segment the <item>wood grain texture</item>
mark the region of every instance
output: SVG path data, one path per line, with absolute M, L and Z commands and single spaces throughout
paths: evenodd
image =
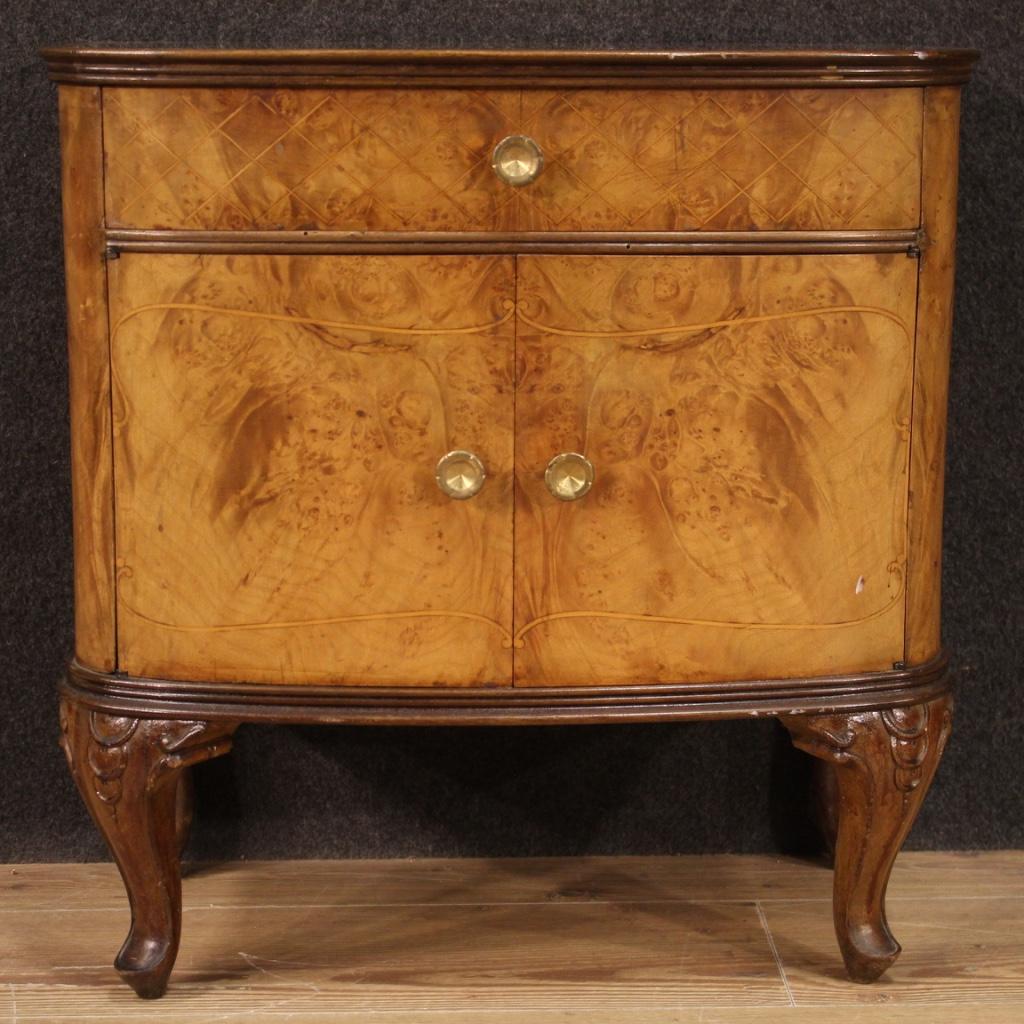
M 440 1015 L 506 1024 L 663 1024 L 818 1024 L 830 1014 L 856 1024 L 1018 1024 L 1024 989 L 1021 973 L 1024 914 L 1021 881 L 1024 853 L 1007 851 L 981 854 L 909 853 L 898 860 L 891 885 L 889 916 L 911 941 L 902 960 L 878 986 L 854 986 L 844 979 L 833 950 L 828 909 L 829 871 L 809 863 L 763 857 L 693 857 L 236 863 L 187 872 L 184 882 L 185 936 L 170 994 L 160 1005 L 141 1004 L 99 961 L 94 944 L 116 944 L 125 922 L 114 865 L 10 865 L 0 876 L 0 943 L 5 951 L 1 1011 L 18 1008 L 18 1020 L 71 1021 L 90 1019 L 195 1024 L 222 1017 L 300 1022 L 381 1018 L 397 1024 L 426 1024 Z M 792 1001 L 741 969 L 763 955 L 770 933 Z M 458 944 L 478 946 L 480 959 L 445 977 L 439 969 L 440 953 Z M 643 982 L 585 974 L 588 961 L 600 966 L 629 955 Z M 516 938 L 549 958 L 534 970 L 513 946 Z M 757 907 L 768 932 L 736 927 Z M 725 977 L 713 965 L 731 953 L 740 969 Z M 639 919 L 636 934 L 624 939 L 622 928 Z
M 948 694 L 951 682 L 947 658 L 942 657 L 920 667 L 817 677 L 715 681 L 654 684 L 497 687 L 493 685 L 419 688 L 338 684 L 247 683 L 176 680 L 96 672 L 72 661 L 59 686 L 60 693 L 101 713 L 137 717 L 194 717 L 204 720 L 257 723 L 470 726 L 505 726 L 688 721 L 773 715 L 846 714 L 921 703 Z
M 395 907 L 204 908 L 186 913 L 186 934 L 166 999 L 172 1007 L 179 999 L 212 1009 L 230 993 L 236 1000 L 287 992 L 298 1010 L 362 1011 L 371 1020 L 379 1010 L 445 1014 L 460 1008 L 477 1020 L 515 1005 L 520 1011 L 551 1012 L 561 1008 L 632 1011 L 639 1006 L 699 1006 L 711 1002 L 751 1006 L 786 1006 L 788 999 L 754 904 L 647 904 L 578 902 L 572 903 Z M 41 985 L 66 962 L 83 965 L 72 977 L 81 1000 L 106 987 L 113 972 L 99 964 L 95 949 L 116 946 L 124 914 L 84 910 L 74 916 L 74 930 L 53 914 L 26 928 L 27 915 L 0 913 L 0 928 L 8 950 L 4 981 L 21 985 Z M 132 996 L 128 1019 L 132 1019 L 138 1003 Z
M 906 939 L 906 951 L 880 984 L 851 985 L 829 946 L 830 920 L 812 902 L 764 905 L 764 913 L 797 1005 L 829 1006 L 833 1019 L 847 1019 L 848 1012 L 867 1013 L 871 1006 L 888 1014 L 896 1004 L 915 1014 L 918 1022 L 951 1020 L 961 1024 L 990 1021 L 989 1004 L 994 1004 L 994 1020 L 1021 1021 L 1024 1002 L 1024 899 L 989 899 L 962 892 L 892 900 L 889 910 L 893 925 Z M 889 1023 L 889 1016 L 873 1018 Z
M 720 90 L 269 89 L 265 90 L 108 88 L 104 91 L 108 220 L 114 226 L 203 230 L 616 231 L 912 228 L 919 224 L 921 89 Z M 508 134 L 532 134 L 545 152 L 545 170 L 534 184 L 518 189 L 500 182 L 489 165 L 493 147 Z
M 499 684 L 511 681 L 511 600 L 513 263 L 509 258 L 247 257 L 125 255 L 111 266 L 112 337 L 118 489 L 118 587 L 121 664 L 125 671 L 223 680 L 427 684 Z M 433 476 L 437 458 L 455 447 L 478 452 L 490 475 L 480 495 L 457 503 L 440 493 Z
M 286 1021 L 290 1024 L 323 1024 L 324 1020 L 363 1024 L 368 1019 L 365 1010 L 322 1009 L 331 1004 L 330 994 L 316 988 L 316 982 L 305 982 L 294 995 L 275 988 L 226 989 L 210 997 L 197 986 L 182 989 L 188 1000 L 146 1009 L 141 1015 L 131 1017 L 132 1023 L 151 1020 L 166 1024 L 208 1024 L 212 1020 L 227 1020 L 253 1012 L 257 1021 Z M 730 1006 L 722 1008 L 657 1004 L 653 1007 L 605 1008 L 503 1009 L 486 1012 L 484 1024 L 821 1024 L 826 1011 L 821 1005 L 795 1006 Z M 22 1013 L 11 1021 L 38 1024 L 79 1023 L 84 1019 L 125 1021 L 123 997 L 105 988 L 83 990 L 53 986 L 12 986 L 8 998 Z M 903 1005 L 843 1005 L 841 1014 L 846 1024 L 974 1024 L 1020 1024 L 1020 1010 L 1013 1002 L 984 1000 L 980 1005 L 972 1002 L 951 1006 L 925 1002 Z M 378 1015 L 387 1024 L 435 1024 L 436 1010 L 392 1010 L 384 1003 Z M 474 1015 L 471 993 L 466 993 L 458 1008 L 448 1012 L 456 1018 Z
M 520 257 L 516 447 L 516 682 L 523 685 L 624 684 L 883 669 L 900 660 L 903 648 L 903 578 L 916 263 L 905 256 L 848 256 L 803 258 Z M 596 466 L 597 479 L 591 492 L 578 502 L 560 503 L 543 486 L 543 467 L 559 451 L 582 451 Z
M 502 184 L 488 165 L 495 143 L 513 130 L 519 106 L 519 91 L 423 90 L 188 90 L 106 89 L 107 210 L 112 225 L 198 229 L 251 229 L 454 230 L 471 226 L 492 230 L 512 228 L 514 190 Z
M 924 240 L 921 257 L 918 308 L 918 334 L 915 369 L 910 482 L 906 660 L 909 664 L 925 661 L 941 646 L 941 551 L 947 408 L 952 328 L 958 168 L 960 89 L 946 87 L 928 89 L 925 94 L 925 160 L 922 187 L 922 209 Z
M 480 85 L 519 88 L 526 82 L 533 86 L 572 85 L 634 87 L 681 85 L 691 87 L 823 87 L 947 84 L 966 82 L 979 51 L 968 49 L 915 49 L 703 51 L 601 50 L 488 50 L 190 49 L 69 45 L 42 49 L 53 80 L 102 84 L 278 86 L 283 80 L 296 87 L 361 85 L 377 87 Z
M 103 260 L 104 239 L 101 104 L 99 88 L 63 85 L 59 91 L 60 127 L 62 152 L 62 192 L 67 313 L 74 547 L 75 647 L 79 660 L 107 672 L 115 668 L 114 541 L 109 348 L 107 334 L 106 276 Z
M 226 989 L 208 997 L 197 984 L 180 990 L 195 1011 L 188 1010 L 185 999 L 126 1019 L 121 997 L 105 988 L 81 990 L 73 988 L 13 986 L 8 999 L 16 998 L 22 1015 L 10 1018 L 14 1023 L 28 1021 L 41 1024 L 72 1021 L 81 1024 L 83 1010 L 87 1020 L 158 1021 L 164 1024 L 208 1024 L 212 1020 L 230 1020 L 236 1015 L 256 1012 L 258 1021 L 286 1021 L 290 1024 L 323 1024 L 326 1015 L 332 1021 L 364 1023 L 367 1018 L 365 1010 L 321 1009 L 332 1004 L 330 993 L 315 989 L 316 982 L 302 982 L 296 995 L 275 988 Z M 482 1020 L 489 1024 L 822 1024 L 822 1005 L 709 1008 L 705 1006 L 678 1006 L 655 1003 L 654 1007 L 608 1008 L 503 1009 L 488 1011 Z M 842 1016 L 850 1024 L 974 1024 L 1020 1024 L 1019 1008 L 1011 1002 L 982 1002 L 948 1006 L 925 1002 L 903 1005 L 843 1005 Z M 433 1024 L 437 1010 L 390 1010 L 384 1002 L 379 1016 L 389 1024 Z M 458 1020 L 460 1015 L 472 1015 L 472 994 L 466 993 L 458 1009 L 447 1011 Z
M 524 230 L 729 230 L 901 228 L 917 225 L 920 172 L 920 89 L 875 90 L 637 90 L 523 91 L 523 131 L 535 138 L 545 152 L 545 169 L 535 183 L 520 190 L 519 227 Z
M 832 896 L 832 872 L 822 863 L 792 856 L 725 855 L 529 857 L 525 858 L 449 858 L 225 862 L 184 864 L 183 909 L 277 906 L 303 907 L 414 904 L 449 905 L 593 901 L 606 902 L 737 901 L 830 903 Z M 983 901 L 1024 900 L 1024 850 L 975 852 L 906 851 L 898 857 L 892 872 L 887 901 L 923 901 L 943 897 Z M 123 907 L 123 883 L 113 863 L 61 864 L 27 863 L 7 866 L 0 874 L 0 913 L 32 910 L 70 913 L 85 910 L 117 910 Z

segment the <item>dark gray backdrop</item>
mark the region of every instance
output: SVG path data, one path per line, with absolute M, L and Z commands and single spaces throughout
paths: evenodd
M 70 782 L 56 744 L 54 684 L 71 644 L 71 563 L 64 333 L 55 94 L 34 51 L 41 45 L 72 41 L 217 46 L 664 48 L 807 46 L 973 46 L 985 51 L 963 108 L 962 184 L 944 574 L 945 636 L 955 655 L 959 702 L 954 738 L 910 844 L 921 848 L 1019 847 L 1024 839 L 1024 789 L 1021 785 L 1022 551 L 1021 413 L 1022 233 L 1022 3 L 997 0 L 863 3 L 846 0 L 697 0 L 689 4 L 637 0 L 440 2 L 269 3 L 264 0 L 120 4 L 107 0 L 49 0 L 11 5 L 0 39 L 2 51 L 3 270 L 2 397 L 2 681 L 0 685 L 0 860 L 92 859 L 105 854 Z M 452 730 L 244 727 L 233 755 L 198 769 L 199 818 L 190 850 L 198 858 L 763 851 L 800 844 L 799 810 L 806 765 L 779 740 L 779 726 L 768 721 L 679 725 Z

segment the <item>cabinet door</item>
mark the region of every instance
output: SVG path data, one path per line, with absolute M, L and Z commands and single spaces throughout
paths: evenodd
M 118 645 L 120 669 L 134 674 L 217 680 L 373 684 L 507 684 L 511 683 L 513 259 L 505 257 L 227 256 L 126 254 L 109 265 L 115 437 Z M 452 500 L 435 483 L 435 465 L 451 449 L 470 449 L 486 465 L 488 480 L 472 500 Z
M 517 685 L 619 684 L 742 679 L 885 669 L 903 657 L 907 474 L 917 261 L 896 255 L 696 257 L 520 257 L 518 264 L 515 643 Z M 592 489 L 576 501 L 559 501 L 545 488 L 544 466 L 560 452 L 581 452 L 596 468 Z

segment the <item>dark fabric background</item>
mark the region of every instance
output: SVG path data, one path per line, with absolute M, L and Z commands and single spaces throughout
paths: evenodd
M 945 637 L 955 656 L 960 699 L 954 738 L 910 845 L 929 848 L 1012 847 L 1024 843 L 1022 669 L 1021 400 L 1022 247 L 1022 4 L 997 0 L 859 3 L 842 0 L 696 0 L 688 4 L 642 0 L 441 2 L 271 3 L 254 0 L 125 4 L 104 0 L 44 0 L 11 5 L 1 34 L 3 272 L 2 532 L 3 678 L 0 684 L 0 860 L 92 859 L 106 855 L 71 785 L 56 742 L 54 685 L 71 645 L 71 548 L 56 99 L 35 49 L 58 42 L 255 46 L 722 48 L 785 46 L 973 46 L 985 52 L 965 99 L 944 580 Z M 677 725 L 453 730 L 244 727 L 233 755 L 197 770 L 199 813 L 190 853 L 202 858 L 766 851 L 799 843 L 805 763 L 780 740 L 778 724 L 768 721 Z

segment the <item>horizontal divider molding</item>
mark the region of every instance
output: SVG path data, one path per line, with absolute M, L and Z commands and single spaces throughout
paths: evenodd
M 663 232 L 635 233 L 605 232 L 381 232 L 289 231 L 198 231 L 146 229 L 112 229 L 105 232 L 108 256 L 123 252 L 290 254 L 373 253 L 387 254 L 472 253 L 560 253 L 729 254 L 793 254 L 906 252 L 916 256 L 921 238 L 918 230 L 852 231 L 817 231 Z

